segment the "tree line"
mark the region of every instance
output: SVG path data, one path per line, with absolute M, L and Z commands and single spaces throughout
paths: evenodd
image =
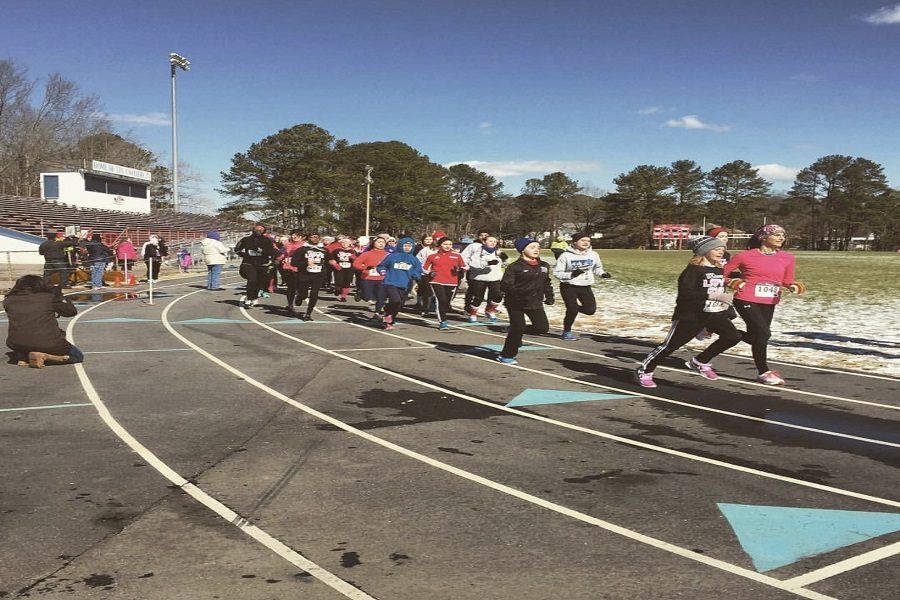
M 678 160 L 667 166 L 641 165 L 613 179 L 617 190 L 605 194 L 581 185 L 562 171 L 527 180 L 519 195 L 508 194 L 494 177 L 463 163 L 444 168 L 404 142 L 394 141 L 350 144 L 315 124 L 299 124 L 270 135 L 233 157 L 231 167 L 221 173 L 220 194 L 233 198 L 219 211 L 223 216 L 238 217 L 250 213 L 287 230 L 361 232 L 365 229 L 367 175 L 371 167 L 370 194 L 371 226 L 374 231 L 419 234 L 438 227 L 459 238 L 485 228 L 504 238 L 539 232 L 557 233 L 570 228 L 604 233 L 603 244 L 612 247 L 650 246 L 652 226 L 662 223 L 682 223 L 699 226 L 704 220 L 737 231 L 754 232 L 764 221 L 781 223 L 791 232 L 792 244 L 806 249 L 841 250 L 853 248 L 854 239 L 874 234 L 875 239 L 864 243 L 870 249 L 894 250 L 900 243 L 900 192 L 889 188 L 881 165 L 864 158 L 838 155 L 822 157 L 799 173 L 789 192 L 773 193 L 771 185 L 747 161 L 735 160 L 706 172 L 693 160 Z
M 750 164 L 738 159 L 706 172 L 693 160 L 678 160 L 667 166 L 640 165 L 614 179 L 616 190 L 607 193 L 585 186 L 560 171 L 528 180 L 518 194 L 509 194 L 494 177 L 463 163 L 446 168 L 401 141 L 350 143 L 313 124 L 299 124 L 266 137 L 232 158 L 229 170 L 222 172 L 219 192 L 232 199 L 219 210 L 221 216 L 237 219 L 253 215 L 284 229 L 361 232 L 365 230 L 367 166 L 372 168 L 370 220 L 374 230 L 416 234 L 438 227 L 459 238 L 483 227 L 506 239 L 524 234 L 575 229 L 602 232 L 604 246 L 622 247 L 650 246 L 652 225 L 662 223 L 714 223 L 734 230 L 753 231 L 765 220 L 782 223 L 790 232 L 792 245 L 821 250 L 853 248 L 855 238 L 874 236 L 868 248 L 894 251 L 900 244 L 900 192 L 889 187 L 881 165 L 864 157 L 826 155 L 799 172 L 790 191 L 776 193 Z M 94 159 L 152 172 L 151 207 L 170 208 L 172 196 L 170 171 L 154 154 L 125 133 L 116 131 L 103 113 L 100 101 L 57 73 L 42 80 L 30 78 L 26 70 L 10 59 L 0 61 L 0 194 L 38 196 L 41 172 L 77 168 Z M 196 189 L 200 179 L 186 164 L 180 166 L 179 194 L 186 205 L 210 203 Z

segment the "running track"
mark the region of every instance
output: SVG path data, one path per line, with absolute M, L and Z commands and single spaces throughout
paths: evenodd
M 516 367 L 494 363 L 491 350 L 503 342 L 502 328 L 456 322 L 452 332 L 437 332 L 436 324 L 408 314 L 390 334 L 366 324 L 367 305 L 322 300 L 314 323 L 290 319 L 280 310 L 282 295 L 250 311 L 239 308 L 236 291 L 205 292 L 194 278 L 164 282 L 153 302 L 79 294 L 80 314 L 66 323 L 68 335 L 88 356 L 83 366 L 39 369 L 0 368 L 0 487 L 0 598 L 60 596 L 83 598 L 396 599 L 781 598 L 892 599 L 900 597 L 900 496 L 897 492 L 900 440 L 898 379 L 780 364 L 789 385 L 781 390 L 755 384 L 750 360 L 727 355 L 716 360 L 722 378 L 712 383 L 680 367 L 686 353 L 678 353 L 657 373 L 658 389 L 646 391 L 632 383 L 631 371 L 650 345 L 602 335 L 566 344 L 554 337 L 529 338 Z

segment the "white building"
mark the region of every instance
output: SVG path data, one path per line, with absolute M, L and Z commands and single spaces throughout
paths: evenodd
M 0 259 L 3 265 L 44 265 L 44 257 L 38 253 L 38 247 L 47 239 L 6 228 L 0 226 Z
M 53 200 L 78 207 L 142 213 L 150 213 L 149 187 L 152 173 L 99 161 L 92 161 L 90 169 L 66 172 L 41 173 L 41 197 L 46 200 Z

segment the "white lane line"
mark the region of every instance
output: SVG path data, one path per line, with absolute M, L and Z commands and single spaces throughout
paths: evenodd
M 786 393 L 809 396 L 893 410 L 900 410 L 900 405 L 892 405 L 813 392 L 802 390 L 787 386 L 779 386 L 778 391 Z M 527 342 L 531 345 L 536 345 L 594 357 L 613 362 L 625 362 L 620 359 L 610 357 L 606 355 L 577 349 L 571 347 L 555 345 L 529 338 Z M 773 386 L 743 379 L 730 377 L 720 374 L 718 380 L 731 382 L 739 385 L 763 388 L 773 391 Z M 468 331 L 473 331 L 480 334 L 500 338 L 505 338 L 505 336 L 476 328 L 451 325 L 452 328 Z M 700 375 L 686 369 L 681 369 L 663 366 L 657 366 L 658 369 L 675 372 L 684 375 L 700 377 Z M 415 318 L 431 323 L 432 321 L 409 315 L 410 317 Z M 634 368 L 640 363 L 635 362 Z M 837 371 L 841 374 L 851 374 Z M 899 381 L 895 379 L 887 379 L 893 381 Z
M 393 347 L 371 348 L 360 348 L 338 349 L 333 349 L 334 352 L 366 352 L 375 351 L 398 350 L 421 350 L 424 348 L 420 347 L 406 346 L 404 347 Z
M 253 386 L 286 403 L 347 432 L 405 456 L 470 481 L 541 507 L 664 551 L 812 600 L 837 600 L 832 597 L 810 590 L 800 588 L 786 589 L 782 581 L 745 568 L 712 558 L 566 507 L 431 458 L 363 431 L 299 402 L 256 380 L 193 343 L 174 329 L 168 320 L 167 314 L 173 305 L 192 294 L 190 293 L 171 302 L 162 312 L 162 321 L 172 335 L 214 363 Z M 241 307 L 241 311 L 248 320 L 278 334 L 338 358 L 355 363 L 365 368 L 383 373 L 461 397 L 462 395 L 391 372 L 305 341 L 268 326 L 252 317 Z M 504 408 L 482 401 L 480 402 L 498 409 Z
M 867 552 L 833 564 L 784 581 L 785 585 L 790 587 L 802 588 L 808 585 L 855 569 L 900 554 L 900 542 L 896 542 L 887 546 Z
M 76 364 L 75 369 L 84 390 L 103 422 L 124 442 L 148 464 L 154 468 L 168 480 L 183 490 L 197 501 L 279 556 L 295 566 L 303 570 L 351 600 L 377 600 L 303 556 L 229 508 L 181 476 L 132 436 L 112 415 L 96 391 L 82 364 Z M 67 336 L 74 345 L 73 326 L 81 316 L 106 303 L 104 302 L 87 309 L 71 320 L 67 328 Z M 167 305 L 163 313 L 164 315 L 180 298 Z M 188 295 L 203 291 L 199 290 Z
M 900 443 L 882 440 L 788 423 L 772 419 L 768 419 L 685 402 L 654 395 L 644 392 L 636 392 L 630 389 L 625 389 L 586 381 L 557 374 L 529 368 L 521 365 L 498 365 L 503 366 L 590 387 L 631 395 L 637 398 L 644 398 L 735 418 L 742 419 L 829 436 L 886 446 L 900 448 Z M 448 352 L 461 355 L 469 358 L 486 361 L 492 364 L 496 364 L 494 360 L 461 351 L 444 350 Z M 407 338 L 394 333 L 395 336 L 412 342 L 412 338 Z M 563 349 L 567 348 L 537 343 L 539 345 Z M 334 319 L 338 318 L 323 312 L 325 316 Z
M 49 405 L 35 406 L 12 408 L 8 408 L 0 409 L 0 412 L 12 412 L 32 410 L 38 410 L 62 408 L 93 406 L 91 403 L 78 403 L 76 404 L 67 404 Z
M 193 351 L 188 348 L 173 348 L 171 349 L 152 349 L 130 350 L 120 350 L 98 351 L 88 351 L 84 352 L 85 355 L 92 354 L 110 354 L 133 353 L 162 352 L 178 352 Z

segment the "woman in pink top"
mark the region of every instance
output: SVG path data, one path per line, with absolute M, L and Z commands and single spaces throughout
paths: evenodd
M 784 385 L 784 381 L 777 372 L 769 369 L 767 361 L 767 344 L 772 332 L 770 328 L 775 307 L 780 301 L 782 289 L 798 294 L 805 292 L 805 286 L 794 279 L 795 257 L 781 249 L 785 241 L 785 231 L 780 225 L 770 224 L 758 230 L 749 243 L 749 249 L 737 254 L 729 260 L 724 269 L 728 286 L 734 290 L 734 307 L 747 325 L 747 331 L 742 338 L 750 344 L 754 361 L 759 373 L 758 381 L 770 385 Z M 739 277 L 728 277 L 735 272 L 739 270 Z
M 361 273 L 361 299 L 374 304 L 374 314 L 371 318 L 372 321 L 379 321 L 387 298 L 383 280 L 384 276 L 377 271 L 377 267 L 388 253 L 385 249 L 386 239 L 379 237 L 373 239 L 371 248 L 358 256 L 353 262 L 353 268 Z

